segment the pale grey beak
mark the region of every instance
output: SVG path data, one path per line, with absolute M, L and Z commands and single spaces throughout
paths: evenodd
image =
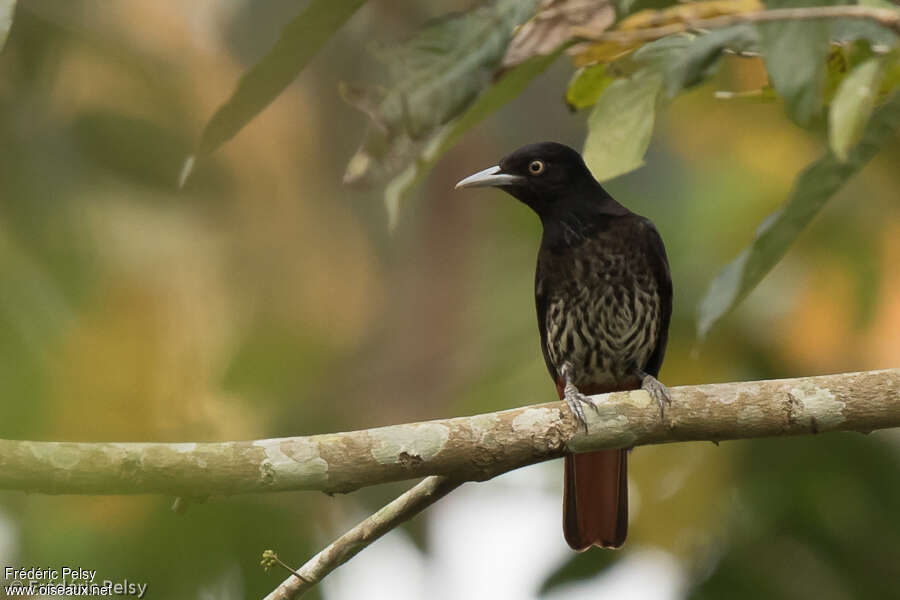
M 454 189 L 473 187 L 500 186 L 513 184 L 524 179 L 520 176 L 502 173 L 500 166 L 493 166 L 462 179 L 456 184 Z

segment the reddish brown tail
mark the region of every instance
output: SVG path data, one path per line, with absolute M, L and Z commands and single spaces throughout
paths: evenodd
M 575 550 L 582 551 L 594 546 L 617 548 L 623 544 L 627 534 L 628 514 L 627 463 L 627 449 L 617 450 L 606 450 L 565 456 L 565 474 L 563 510 L 563 528 L 566 541 Z M 596 387 L 580 390 L 587 394 L 596 394 L 635 388 L 629 385 L 608 387 Z M 558 397 L 563 398 L 564 382 L 557 381 Z
M 565 456 L 565 478 L 563 520 L 564 537 L 574 550 L 582 551 L 594 545 L 616 549 L 623 544 L 627 535 L 628 513 L 627 469 L 627 450 L 605 450 Z

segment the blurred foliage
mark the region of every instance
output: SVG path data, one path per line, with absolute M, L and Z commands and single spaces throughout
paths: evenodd
M 594 552 L 582 552 L 574 556 L 548 575 L 538 592 L 541 596 L 562 584 L 593 577 L 607 569 L 615 563 L 616 559 L 615 553 L 611 552 L 598 553 Z
M 16 5 L 16 0 L 3 0 L 0 4 L 0 49 L 1 51 L 8 35 Z
M 714 74 L 713 68 L 723 52 L 763 56 L 770 84 L 758 89 L 761 96 L 773 89 L 784 99 L 788 115 L 800 126 L 810 126 L 827 101 L 835 101 L 829 113 L 831 148 L 842 162 L 848 161 L 851 148 L 859 142 L 876 102 L 874 89 L 887 95 L 900 81 L 890 75 L 883 90 L 883 70 L 892 75 L 900 69 L 900 54 L 894 49 L 848 73 L 856 43 L 846 53 L 838 44 L 866 40 L 871 44 L 896 46 L 896 38 L 871 21 L 851 19 L 784 21 L 728 27 L 718 31 L 669 35 L 653 42 L 643 38 L 579 43 L 569 50 L 581 70 L 568 86 L 566 102 L 575 109 L 593 106 L 584 147 L 585 161 L 601 182 L 641 167 L 654 129 L 655 113 L 662 98 L 671 98 Z M 559 51 L 609 29 L 615 22 L 613 6 L 605 1 L 590 6 L 579 0 L 549 0 L 539 3 L 498 0 L 424 24 L 409 41 L 378 53 L 390 69 L 391 89 L 340 85 L 343 98 L 371 119 L 364 142 L 348 163 L 344 183 L 370 182 L 396 175 L 384 189 L 390 229 L 396 225 L 401 201 L 463 131 L 516 95 Z M 809 219 L 779 230 L 784 241 L 778 247 L 753 243 L 715 279 L 699 309 L 698 330 L 703 337 L 711 326 L 757 285 Z M 285 41 L 304 44 L 309 36 L 302 30 L 285 33 L 277 46 L 251 70 L 233 98 L 209 123 L 200 144 L 228 120 L 228 138 L 283 86 L 285 77 L 295 73 L 321 41 L 319 37 L 292 67 L 278 76 L 278 86 L 262 85 L 276 56 L 287 55 Z M 709 0 L 672 6 L 661 5 L 634 10 L 633 4 L 617 6 L 621 17 L 614 29 L 624 34 L 716 17 L 752 12 L 764 7 L 758 0 Z M 812 216 L 837 188 L 806 191 L 800 181 L 793 204 Z M 266 101 L 237 119 L 227 119 L 228 108 L 263 90 Z M 813 0 L 769 0 L 765 8 L 798 8 L 821 6 Z M 504 77 L 479 99 L 490 75 L 519 64 L 515 77 Z M 327 16 L 326 34 L 356 9 Z M 322 17 L 329 11 L 315 3 L 306 11 Z M 740 276 L 749 259 L 754 266 L 749 277 Z M 301 15 L 296 22 L 318 22 Z M 192 168 L 193 158 L 187 159 L 185 174 Z M 759 234 L 768 229 L 769 221 L 760 225 Z M 527 69 L 521 64 L 530 60 L 535 68 Z
M 708 0 L 700 2 L 689 2 L 672 5 L 668 3 L 661 4 L 657 10 L 646 8 L 624 17 L 616 24 L 615 31 L 626 32 L 689 22 L 694 20 L 757 11 L 763 7 L 759 0 Z M 620 58 L 645 44 L 646 40 L 622 41 L 621 39 L 586 43 L 575 49 L 574 62 L 578 66 L 610 62 Z M 593 24 L 589 24 L 583 29 L 587 32 L 591 32 Z
M 616 9 L 610 0 L 543 0 L 533 17 L 516 30 L 513 38 L 509 43 L 501 68 L 509 68 L 536 56 L 545 56 L 553 54 L 558 48 L 566 44 L 572 35 L 571 30 L 572 26 L 585 26 L 605 30 L 616 21 Z
M 385 205 L 387 212 L 389 229 L 393 230 L 399 217 L 400 204 L 416 185 L 423 180 L 438 161 L 466 131 L 500 107 L 519 95 L 531 81 L 535 77 L 543 72 L 558 55 L 554 53 L 548 56 L 535 56 L 504 73 L 497 82 L 482 94 L 460 115 L 450 123 L 440 129 L 415 158 L 413 163 L 392 179 L 385 189 Z
M 501 67 L 505 45 L 528 14 L 520 6 L 450 1 L 430 4 L 293 2 L 109 3 L 98 0 L 34 0 L 18 4 L 0 65 L 0 437 L 32 439 L 162 441 L 246 439 L 341 430 L 506 408 L 552 395 L 534 329 L 532 265 L 541 226 L 529 212 L 500 195 L 451 195 L 452 183 L 524 143 L 553 138 L 577 146 L 588 136 L 614 154 L 613 138 L 629 141 L 629 172 L 604 185 L 627 206 L 654 219 L 666 241 L 677 294 L 663 379 L 671 385 L 879 368 L 900 365 L 900 229 L 896 35 L 870 22 L 829 21 L 826 45 L 796 51 L 821 61 L 768 81 L 786 49 L 755 26 L 693 32 L 608 52 L 561 40 L 512 68 Z M 620 553 L 589 551 L 560 566 L 547 539 L 546 591 L 605 571 L 634 549 L 656 546 L 679 558 L 694 597 L 895 597 L 889 582 L 900 551 L 896 435 L 839 436 L 642 448 L 633 453 L 630 544 Z M 390 484 L 341 498 L 302 493 L 209 499 L 176 516 L 164 498 L 95 498 L 0 495 L 0 543 L 0 563 L 57 566 L 74 560 L 104 576 L 149 581 L 152 597 L 261 597 L 281 579 L 256 564 L 267 547 L 295 565 L 404 486 Z M 417 137 L 386 188 L 395 233 L 387 233 L 379 191 L 341 187 L 344 164 L 356 148 L 365 120 L 337 100 L 340 81 L 362 82 L 369 91 L 390 80 L 378 105 L 398 138 Z M 617 1 L 618 24 L 637 27 L 755 9 L 754 2 L 682 3 Z M 749 243 L 753 270 L 733 271 L 736 288 L 723 288 L 716 315 L 734 307 L 701 344 L 695 336 L 696 308 L 717 271 Z M 200 138 L 209 150 L 240 130 L 230 142 L 198 162 L 184 190 L 175 190 L 180 167 Z M 409 529 L 425 552 L 443 542 L 432 538 L 426 519 L 415 519 Z M 488 27 L 477 17 L 500 7 L 511 11 Z M 308 11 L 319 11 L 314 35 L 301 36 Z M 385 64 L 365 49 L 395 45 Z M 787 115 L 809 115 L 808 130 L 794 126 Z M 575 77 L 565 52 L 587 65 Z M 420 186 L 421 201 L 399 203 Z M 822 89 L 798 89 L 800 79 Z
M 873 111 L 883 75 L 884 60 L 878 58 L 870 58 L 858 66 L 842 81 L 832 102 L 829 114 L 829 129 L 831 149 L 840 160 L 848 161 L 850 149 L 858 144 L 862 137 L 867 122 Z
M 515 29 L 535 11 L 534 0 L 497 0 L 462 13 L 452 14 L 424 25 L 411 39 L 401 44 L 386 47 L 377 53 L 388 68 L 391 82 L 387 90 L 344 87 L 344 100 L 369 116 L 370 124 L 361 147 L 351 159 L 344 176 L 345 183 L 380 180 L 395 174 L 416 158 L 419 145 L 455 117 L 461 114 L 491 82 L 491 77 L 500 64 Z
M 722 56 L 724 50 L 740 54 L 758 52 L 758 36 L 756 30 L 748 25 L 738 25 L 712 31 L 705 35 L 695 37 L 685 52 L 675 60 L 671 60 L 666 71 L 667 93 L 671 98 L 686 89 L 700 83 L 712 74 Z
M 770 80 L 777 93 L 784 98 L 788 115 L 801 126 L 806 126 L 821 113 L 823 102 L 822 93 L 827 71 L 826 60 L 830 37 L 830 26 L 827 20 L 812 21 L 787 21 L 762 24 L 758 26 L 761 40 L 761 48 Z M 768 8 L 806 7 L 820 5 L 836 4 L 836 2 L 817 2 L 813 0 L 770 0 L 767 4 Z
M 280 38 L 267 55 L 242 77 L 231 97 L 218 109 L 204 129 L 199 141 L 197 151 L 201 155 L 209 154 L 229 139 L 278 96 L 303 69 L 320 47 L 352 16 L 366 0 L 314 0 L 293 20 L 285 27 Z M 179 179 L 182 186 L 192 170 L 194 158 L 190 157 Z
M 871 121 L 861 141 L 853 147 L 852 154 L 844 159 L 829 153 L 803 171 L 797 179 L 790 198 L 784 207 L 768 217 L 758 228 L 752 245 L 746 249 L 715 278 L 700 306 L 697 328 L 700 336 L 704 337 L 715 322 L 744 298 L 775 265 L 784 254 L 791 243 L 812 220 L 831 197 L 848 179 L 859 171 L 895 134 L 900 127 L 900 93 L 896 93 Z
M 592 110 L 588 123 L 589 131 L 585 144 L 583 156 L 595 177 L 602 181 L 633 170 L 641 166 L 652 135 L 658 98 L 663 86 L 662 74 L 653 67 L 641 68 L 630 77 L 616 80 L 606 87 Z M 603 124 L 614 120 L 617 124 L 614 130 L 604 129 Z
M 900 480 L 895 476 L 900 465 L 897 453 L 885 453 L 883 444 L 860 435 L 839 435 L 825 445 L 816 437 L 749 442 L 737 460 L 742 476 L 736 483 L 733 499 L 734 509 L 724 527 L 728 541 L 714 543 L 708 558 L 707 573 L 701 576 L 687 597 L 696 599 L 717 598 L 742 598 L 803 599 L 900 598 L 896 584 L 896 566 L 900 558 L 900 536 L 895 509 L 900 503 Z
M 606 64 L 594 64 L 577 70 L 567 88 L 566 95 L 566 103 L 573 111 L 593 106 L 614 79 L 606 70 L 610 67 Z

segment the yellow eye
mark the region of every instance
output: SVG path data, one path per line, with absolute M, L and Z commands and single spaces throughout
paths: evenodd
M 542 173 L 545 169 L 545 165 L 543 161 L 539 160 L 535 160 L 530 163 L 528 167 L 529 171 L 532 175 L 538 175 Z

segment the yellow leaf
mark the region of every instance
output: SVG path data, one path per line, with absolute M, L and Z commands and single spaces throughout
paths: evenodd
M 614 30 L 619 31 L 634 31 L 693 21 L 727 15 L 758 11 L 764 8 L 761 0 L 709 0 L 698 2 L 688 2 L 661 10 L 642 10 L 623 19 Z M 575 66 L 581 67 L 593 64 L 610 62 L 638 48 L 649 40 L 637 40 L 632 42 L 616 41 L 607 41 L 577 45 L 572 51 Z

